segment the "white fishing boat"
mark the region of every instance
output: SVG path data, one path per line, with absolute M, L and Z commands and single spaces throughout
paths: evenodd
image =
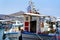
M 17 21 L 13 21 L 16 23 L 12 25 L 12 28 L 5 31 L 4 30 L 4 35 L 10 39 L 11 40 L 20 39 L 18 38 L 22 37 L 21 33 L 21 29 L 20 31 L 19 29 L 22 24 L 19 22 L 19 24 L 17 24 Z M 3 35 L 3 37 L 4 37 L 4 36 Z

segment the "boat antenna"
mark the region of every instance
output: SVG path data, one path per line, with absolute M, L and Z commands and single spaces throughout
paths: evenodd
M 35 7 L 32 1 L 33 0 L 30 0 L 29 3 L 28 10 L 26 10 L 30 13 L 32 13 L 36 12 Z

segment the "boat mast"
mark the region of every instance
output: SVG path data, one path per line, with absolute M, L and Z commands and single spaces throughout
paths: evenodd
M 32 0 L 29 1 L 28 12 L 33 13 L 35 13 L 36 9 L 35 11 L 35 6 L 33 4 Z

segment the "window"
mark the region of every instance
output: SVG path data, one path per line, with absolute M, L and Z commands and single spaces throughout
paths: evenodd
M 17 22 L 17 24 L 20 24 L 20 22 Z
M 26 21 L 28 21 L 28 17 L 26 17 Z

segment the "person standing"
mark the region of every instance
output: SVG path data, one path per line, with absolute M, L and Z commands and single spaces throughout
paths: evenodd
M 18 28 L 20 33 L 19 40 L 22 40 L 22 33 L 20 25 Z

